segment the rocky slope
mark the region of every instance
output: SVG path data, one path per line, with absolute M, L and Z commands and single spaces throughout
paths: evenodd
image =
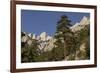
M 83 28 L 87 25 L 89 25 L 90 21 L 89 22 L 89 17 L 88 19 L 85 15 L 79 23 L 78 22 L 74 25 L 71 27 L 69 28 L 74 32 L 76 32 L 82 29 Z

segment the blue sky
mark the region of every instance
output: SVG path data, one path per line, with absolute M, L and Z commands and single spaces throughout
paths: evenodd
M 21 30 L 27 33 L 32 33 L 38 35 L 42 32 L 47 32 L 49 36 L 50 35 L 54 34 L 54 33 L 56 30 L 56 25 L 62 15 L 64 15 L 69 16 L 67 17 L 71 20 L 71 24 L 73 24 L 73 26 L 76 22 L 80 22 L 80 20 L 84 17 L 82 16 L 87 16 L 89 19 L 90 15 L 89 13 L 85 13 L 73 12 L 63 12 L 49 11 L 43 11 L 29 10 L 21 10 Z

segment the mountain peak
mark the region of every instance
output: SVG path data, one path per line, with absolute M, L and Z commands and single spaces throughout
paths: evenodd
M 39 37 L 41 38 L 41 40 L 45 41 L 47 37 L 47 33 L 46 32 L 42 32 Z
M 40 35 L 40 37 L 48 36 L 47 35 L 47 33 L 46 32 L 42 32 Z
M 84 16 L 80 22 L 80 25 L 88 25 L 89 24 L 89 20 L 88 17 Z
M 84 26 L 89 24 L 90 22 L 88 18 L 89 17 L 84 16 L 83 17 L 79 23 L 77 23 L 71 27 L 69 28 L 74 32 L 75 32 L 82 29 Z

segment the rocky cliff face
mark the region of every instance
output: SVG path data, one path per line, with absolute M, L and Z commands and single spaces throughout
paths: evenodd
M 42 32 L 39 36 L 36 36 L 34 33 L 33 36 L 30 32 L 30 34 L 23 33 L 26 35 L 22 36 L 21 41 L 23 43 L 27 43 L 25 44 L 31 45 L 32 44 L 32 40 L 35 40 L 33 39 L 38 40 L 36 41 L 40 44 L 38 46 L 40 50 L 47 51 L 53 50 L 52 49 L 54 46 L 55 39 L 52 37 L 48 35 L 47 34 L 46 32 Z
M 89 25 L 90 21 L 89 22 L 89 17 L 88 19 L 85 15 L 79 23 L 77 23 L 71 27 L 69 28 L 74 32 L 76 32 L 80 30 L 86 26 L 87 25 Z

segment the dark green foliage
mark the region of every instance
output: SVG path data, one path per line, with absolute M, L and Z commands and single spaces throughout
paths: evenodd
M 32 45 L 30 45 L 26 44 L 23 48 L 22 46 L 21 53 L 21 58 L 22 60 L 20 61 L 25 62 L 35 62 L 36 60 L 35 59 L 37 58 L 38 54 L 38 49 L 37 45 L 39 44 L 36 43 L 36 39 L 35 41 L 34 39 Z
M 63 53 L 63 59 L 66 59 L 66 57 L 75 51 L 74 45 L 75 47 L 74 42 L 75 44 L 74 40 L 75 41 L 73 32 L 71 31 L 70 26 L 71 26 L 70 22 L 71 22 L 68 18 L 68 17 L 64 15 L 60 17 L 62 18 L 58 21 L 57 28 L 55 36 L 54 36 L 57 40 L 55 43 L 55 44 L 57 47 L 56 48 L 62 51 L 60 52 L 64 52 Z M 59 54 L 59 51 L 57 50 L 54 52 L 57 53 L 58 52 Z M 72 46 L 72 44 L 73 44 L 73 45 Z M 62 50 L 63 48 L 63 51 Z
M 51 51 L 47 51 L 49 52 L 44 52 L 37 56 L 38 57 L 34 59 L 38 62 L 44 62 L 42 61 L 46 62 L 44 61 L 50 61 L 51 55 L 52 57 Z
M 89 39 L 86 43 L 86 59 L 90 59 L 90 41 Z
M 64 59 L 64 52 L 63 54 L 64 50 L 63 48 L 53 48 L 51 55 L 52 53 L 52 60 L 55 61 L 60 61 Z

